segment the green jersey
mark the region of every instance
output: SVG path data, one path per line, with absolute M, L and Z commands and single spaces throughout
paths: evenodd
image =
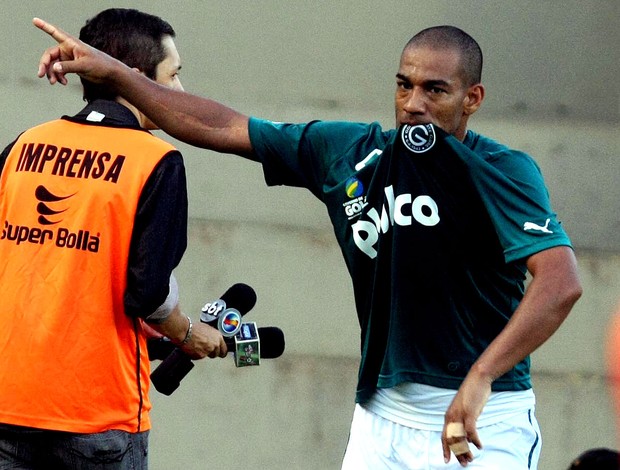
M 463 143 L 432 125 L 408 126 L 386 131 L 377 123 L 367 124 L 317 121 L 305 124 L 277 123 L 251 118 L 249 128 L 251 141 L 257 158 L 262 162 L 267 184 L 305 187 L 325 204 L 353 284 L 357 312 L 361 329 L 361 357 L 356 400 L 363 404 L 378 387 L 391 387 L 406 381 L 456 390 L 478 357 L 505 326 L 523 297 L 527 256 L 558 245 L 571 244 L 552 210 L 540 170 L 530 157 L 469 131 Z M 528 357 L 492 384 L 494 391 L 531 389 Z

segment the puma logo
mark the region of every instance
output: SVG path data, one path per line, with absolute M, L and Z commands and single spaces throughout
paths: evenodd
M 544 226 L 541 226 L 532 222 L 525 222 L 523 228 L 524 231 L 531 230 L 535 230 L 540 231 L 546 233 L 552 233 L 554 232 L 550 230 L 549 231 L 548 226 L 550 222 L 550 218 L 547 218 Z

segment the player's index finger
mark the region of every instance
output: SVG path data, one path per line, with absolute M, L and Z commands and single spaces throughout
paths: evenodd
M 51 24 L 39 18 L 33 18 L 33 24 L 40 29 L 48 34 L 59 43 L 67 39 L 67 35 L 65 32 Z

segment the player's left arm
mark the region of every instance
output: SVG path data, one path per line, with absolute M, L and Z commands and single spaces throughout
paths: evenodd
M 573 250 L 567 246 L 556 246 L 530 256 L 527 261 L 527 267 L 532 277 L 521 303 L 503 330 L 488 347 L 471 368 L 446 413 L 444 429 L 442 438 L 444 458 L 449 460 L 451 451 L 450 447 L 466 440 L 481 448 L 482 444 L 479 439 L 476 429 L 476 422 L 490 394 L 493 381 L 508 371 L 550 338 L 563 322 L 582 293 L 582 287 L 578 276 L 577 265 Z M 465 437 L 447 435 L 447 427 L 448 423 L 463 423 L 465 431 Z M 470 451 L 456 456 L 461 465 L 465 466 L 474 458 Z

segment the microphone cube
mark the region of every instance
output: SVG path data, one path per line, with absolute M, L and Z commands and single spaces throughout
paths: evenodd
M 235 336 L 235 363 L 236 367 L 255 366 L 260 364 L 260 340 L 256 323 L 252 322 L 242 323 L 240 330 Z

